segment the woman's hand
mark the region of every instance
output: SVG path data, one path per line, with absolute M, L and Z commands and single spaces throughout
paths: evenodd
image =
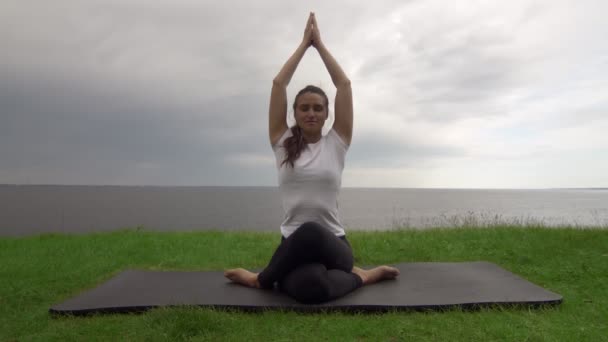
M 307 47 L 313 45 L 313 24 L 314 14 L 311 12 L 307 21 L 304 33 L 302 44 Z
M 315 48 L 319 48 L 322 44 L 319 28 L 314 13 L 311 13 L 312 23 L 312 33 L 311 31 L 312 39 L 312 44 Z

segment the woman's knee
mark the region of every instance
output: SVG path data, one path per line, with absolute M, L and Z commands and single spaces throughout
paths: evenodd
M 330 294 L 330 286 L 326 267 L 320 264 L 307 264 L 301 266 L 286 277 L 282 283 L 282 289 L 299 302 L 306 303 L 319 303 L 329 300 Z

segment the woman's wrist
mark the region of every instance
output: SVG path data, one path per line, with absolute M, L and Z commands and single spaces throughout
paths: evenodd
M 304 42 L 301 42 L 299 46 L 297 48 L 295 54 L 299 56 L 298 59 L 298 60 L 302 58 L 310 45 L 308 45 Z
M 311 46 L 311 42 L 310 41 L 306 41 L 305 40 L 301 41 L 301 42 L 299 46 L 299 48 L 303 48 L 306 49 Z
M 320 41 L 317 41 L 312 45 L 318 50 L 326 49 L 326 48 L 322 41 L 318 40 Z
M 323 59 L 326 55 L 330 54 L 328 49 L 326 47 L 322 42 L 319 42 L 314 45 L 314 46 L 317 51 L 321 57 Z

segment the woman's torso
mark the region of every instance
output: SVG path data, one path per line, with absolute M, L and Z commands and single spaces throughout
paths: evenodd
M 300 156 L 294 163 L 293 169 L 287 164 L 281 165 L 285 157 L 286 152 L 283 146 L 284 141 L 293 134 L 289 128 L 273 147 L 275 153 L 276 163 L 278 170 L 279 186 L 285 215 L 281 228 L 282 236 L 287 237 L 297 229 L 301 224 L 311 221 L 316 222 L 327 228 L 338 236 L 343 236 L 345 233 L 339 217 L 338 206 L 338 198 L 341 185 L 341 179 L 346 154 L 348 147 L 334 130 L 332 129 L 316 143 L 306 145 Z

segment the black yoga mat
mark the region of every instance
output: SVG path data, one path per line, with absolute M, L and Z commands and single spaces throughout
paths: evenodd
M 457 306 L 468 308 L 496 304 L 520 304 L 533 305 L 561 303 L 562 297 L 515 275 L 490 262 L 430 263 L 402 263 L 394 266 L 400 269 L 401 275 L 395 280 L 389 280 L 363 287 L 341 298 L 322 304 L 301 304 L 277 290 L 264 290 L 249 288 L 231 283 L 223 275 L 223 271 L 200 272 L 127 270 L 95 288 L 50 308 L 50 312 L 56 314 L 76 314 L 127 312 L 141 311 L 156 307 L 185 305 L 224 308 L 236 308 L 244 310 L 280 309 L 303 311 L 338 310 L 345 311 L 380 311 L 398 309 L 441 309 Z

